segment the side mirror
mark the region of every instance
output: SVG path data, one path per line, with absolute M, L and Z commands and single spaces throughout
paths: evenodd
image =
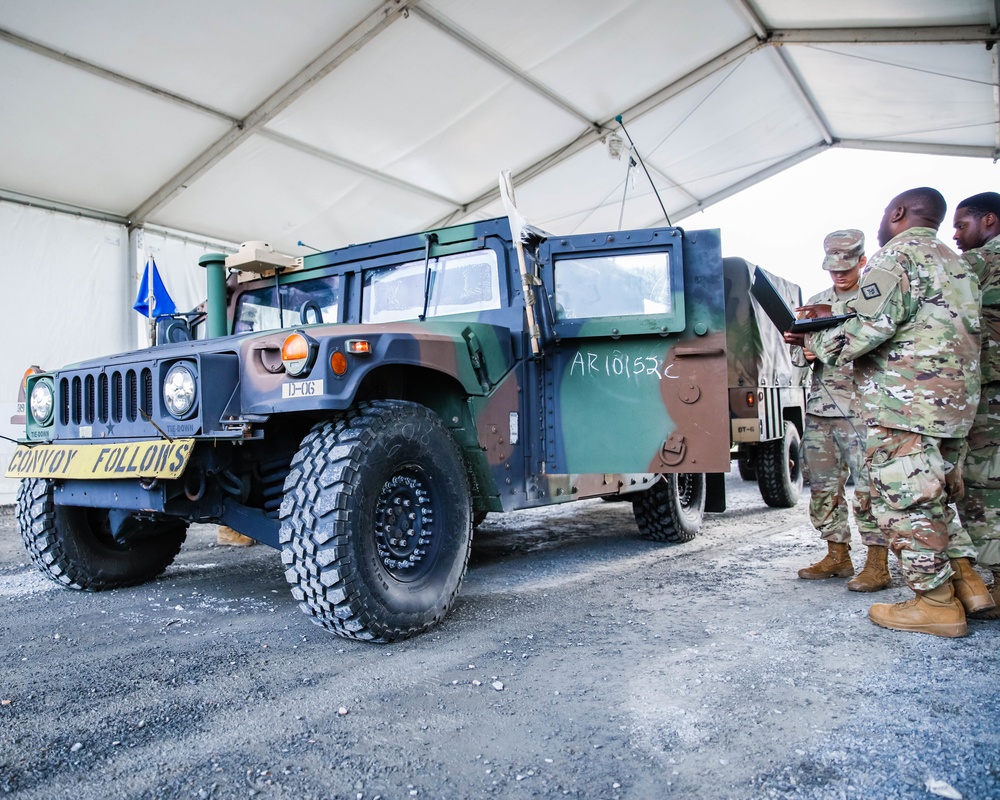
M 192 335 L 188 320 L 182 317 L 164 317 L 157 319 L 156 325 L 156 344 L 164 344 L 188 341 L 192 340 Z

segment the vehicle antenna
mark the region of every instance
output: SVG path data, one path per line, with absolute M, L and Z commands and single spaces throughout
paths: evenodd
M 668 225 L 672 226 L 669 216 L 666 211 L 665 207 L 654 182 L 651 177 L 626 128 L 624 124 L 622 115 L 617 115 L 614 120 L 619 123 L 629 142 L 632 151 L 638 159 L 639 163 L 642 167 L 651 185 Z

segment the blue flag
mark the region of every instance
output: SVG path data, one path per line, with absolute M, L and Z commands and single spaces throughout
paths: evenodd
M 176 313 L 176 307 L 165 286 L 158 272 L 154 259 L 150 257 L 145 266 L 136 301 L 133 308 L 145 317 L 157 317 Z M 152 282 L 152 313 L 150 313 L 149 303 L 150 299 L 150 278 Z M 149 268 L 152 262 L 152 269 Z

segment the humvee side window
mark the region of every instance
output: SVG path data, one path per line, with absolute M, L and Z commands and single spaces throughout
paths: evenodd
M 554 264 L 554 288 L 557 320 L 615 316 L 628 316 L 670 314 L 673 310 L 670 274 L 670 255 L 667 251 L 621 255 L 597 255 L 588 257 L 560 259 Z
M 318 322 L 339 322 L 339 275 L 280 285 L 281 296 L 279 305 L 276 287 L 272 285 L 246 291 L 238 298 L 234 328 L 234 333 L 270 330 Z
M 430 275 L 430 289 L 427 307 L 427 318 L 501 308 L 501 304 L 496 253 L 492 250 L 484 249 L 468 253 L 432 258 L 427 265 Z M 363 279 L 362 323 L 376 323 L 415 319 L 423 312 L 424 300 L 425 261 L 421 259 L 403 264 L 366 270 Z

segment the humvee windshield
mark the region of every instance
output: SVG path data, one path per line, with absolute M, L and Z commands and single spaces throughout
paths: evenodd
M 501 303 L 496 253 L 491 249 L 477 251 L 430 259 L 427 265 L 430 275 L 430 288 L 426 317 L 433 317 L 501 308 Z M 363 279 L 362 323 L 376 323 L 415 319 L 423 312 L 424 300 L 425 260 L 419 260 L 398 265 L 366 270 Z
M 339 276 L 335 275 L 316 279 L 280 284 L 280 303 L 277 289 L 273 285 L 245 291 L 238 299 L 233 333 L 270 330 L 303 324 L 339 322 Z

